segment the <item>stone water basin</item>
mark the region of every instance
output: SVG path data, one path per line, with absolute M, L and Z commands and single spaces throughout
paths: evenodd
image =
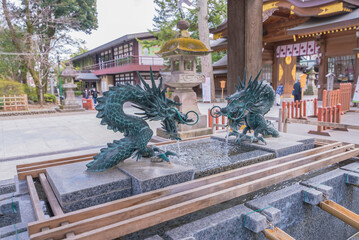
M 228 143 L 213 139 L 200 139 L 202 140 L 197 140 L 161 146 L 162 150 L 175 152 L 179 156 L 170 156 L 171 162 L 186 166 L 190 166 L 195 168 L 195 174 L 194 178 L 198 178 L 214 174 L 232 169 L 241 167 L 271 159 L 275 157 L 275 154 L 267 151 L 256 149 L 250 146 L 241 146 L 235 143 Z

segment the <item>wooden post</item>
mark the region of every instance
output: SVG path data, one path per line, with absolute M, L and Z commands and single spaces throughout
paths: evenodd
M 303 117 L 306 117 L 307 113 L 306 115 L 306 105 L 307 101 L 303 101 Z
M 294 102 L 291 102 L 291 118 L 294 118 Z
M 228 58 L 228 64 L 227 91 L 229 95 L 235 92 L 235 84 L 237 84 L 238 76 L 243 76 L 245 66 L 247 71 L 247 76 L 256 75 L 262 67 L 262 41 L 263 29 L 262 22 L 263 0 L 228 0 Z
M 282 104 L 282 117 L 281 121 L 284 122 L 284 110 L 286 107 L 286 102 L 283 101 Z
M 333 118 L 332 117 L 332 108 L 330 105 L 328 108 L 328 116 L 329 114 L 328 118 L 328 122 L 332 122 Z
M 216 130 L 220 129 L 219 128 L 218 126 L 219 122 L 219 117 L 216 117 L 216 121 L 215 119 L 216 123 Z
M 208 124 L 209 128 L 212 128 L 212 120 L 213 122 L 211 114 L 211 109 L 208 109 Z
M 287 132 L 288 118 L 288 109 L 290 108 L 284 108 L 284 118 L 283 125 L 284 123 L 283 128 L 283 132 L 285 133 Z
M 225 120 L 225 116 L 222 116 L 222 125 L 226 125 L 224 124 L 226 124 Z M 225 129 L 225 127 L 223 126 L 222 129 Z
M 327 103 L 328 99 L 327 101 L 328 94 L 327 90 L 323 90 L 322 105 L 323 108 L 327 107 Z
M 323 109 L 324 108 L 320 107 L 318 109 L 318 122 L 322 122 L 323 120 Z M 323 127 L 318 125 L 317 127 L 317 131 L 320 132 L 323 130 Z
M 279 109 L 278 124 L 278 131 L 281 132 L 282 130 L 282 119 L 284 115 L 283 112 L 285 108 L 281 108 Z
M 317 116 L 318 114 L 318 100 L 316 97 L 314 100 L 314 116 Z
M 338 106 L 338 120 L 337 120 L 339 124 L 341 121 L 342 108 L 341 104 L 336 105 Z

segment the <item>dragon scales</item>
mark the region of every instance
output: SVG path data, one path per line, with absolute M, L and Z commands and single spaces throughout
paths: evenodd
M 169 163 L 168 156 L 177 154 L 169 151 L 165 152 L 156 147 L 152 146 L 146 147 L 153 134 L 153 132 L 145 120 L 153 121 L 158 120 L 162 121 L 162 127 L 168 134 L 170 138 L 180 140 L 177 135 L 176 123 L 182 123 L 192 125 L 196 124 L 198 120 L 190 124 L 194 120 L 187 118 L 190 112 L 183 114 L 174 107 L 181 105 L 165 97 L 166 88 L 162 91 L 162 78 L 157 88 L 156 86 L 151 68 L 151 78 L 152 88 L 147 84 L 137 71 L 144 88 L 142 88 L 138 85 L 134 86 L 129 84 L 124 85 L 120 84 L 110 88 L 108 92 L 104 92 L 104 96 L 98 99 L 98 104 L 95 109 L 98 110 L 97 118 L 102 118 L 101 125 L 107 125 L 107 128 L 115 132 L 119 131 L 125 134 L 123 139 L 116 140 L 112 143 L 108 143 L 108 147 L 101 149 L 100 153 L 94 156 L 94 160 L 86 165 L 89 172 L 97 172 L 104 171 L 116 165 L 120 162 L 132 156 L 138 159 L 142 157 L 152 157 L 156 155 Z M 126 102 L 132 102 L 138 106 L 132 105 L 144 112 L 135 114 L 144 116 L 142 117 L 124 114 L 123 105 Z
M 236 136 L 236 142 L 240 143 L 243 139 L 250 139 L 251 142 L 258 142 L 259 140 L 266 144 L 266 141 L 262 138 L 270 135 L 274 137 L 279 137 L 278 131 L 272 126 L 271 122 L 265 119 L 264 115 L 268 113 L 274 102 L 275 98 L 275 92 L 268 82 L 262 80 L 258 80 L 261 73 L 261 70 L 253 81 L 251 76 L 247 84 L 246 82 L 246 72 L 244 72 L 244 79 L 242 82 L 239 76 L 239 85 L 236 85 L 236 92 L 225 99 L 229 102 L 225 108 L 220 108 L 218 106 L 212 107 L 211 114 L 213 117 L 227 116 L 229 120 L 229 125 L 232 131 L 228 136 Z M 242 125 L 246 125 L 242 133 L 238 132 Z M 248 136 L 246 132 L 251 132 L 252 129 L 254 132 L 252 136 Z M 219 108 L 219 111 L 216 111 L 214 116 L 212 114 L 212 110 Z

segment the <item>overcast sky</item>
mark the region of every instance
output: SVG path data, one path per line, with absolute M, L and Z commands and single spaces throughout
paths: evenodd
M 77 32 L 71 34 L 74 38 L 81 39 L 86 41 L 85 45 L 89 51 L 94 48 L 118 38 L 124 35 L 134 33 L 145 32 L 149 29 L 152 29 L 152 20 L 155 14 L 155 5 L 152 0 L 97 0 L 98 22 L 98 29 L 90 35 Z

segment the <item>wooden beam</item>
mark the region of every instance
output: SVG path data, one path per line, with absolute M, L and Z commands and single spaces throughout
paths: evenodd
M 50 238 L 60 239 L 65 232 L 73 231 L 76 235 L 75 239 L 84 239 L 88 238 L 95 239 L 110 239 L 125 235 L 132 232 L 155 225 L 168 220 L 223 202 L 239 196 L 292 178 L 303 174 L 344 160 L 359 154 L 359 149 L 351 150 L 347 152 L 336 154 L 339 149 L 344 149 L 344 147 L 332 150 L 330 157 L 313 162 L 313 160 L 309 157 L 255 171 L 251 173 L 246 174 L 185 191 L 176 194 L 140 204 L 124 209 L 118 210 L 98 216 L 80 221 L 75 223 L 49 230 L 43 233 L 38 233 L 31 235 L 31 239 L 38 240 Z M 105 235 L 97 235 L 102 231 Z M 91 231 L 96 228 L 99 230 Z
M 39 175 L 40 181 L 41 183 L 48 200 L 48 201 L 55 216 L 64 214 L 61 207 L 58 202 L 56 196 L 55 196 L 51 187 L 44 173 L 40 173 Z
M 198 179 L 192 181 L 170 186 L 165 188 L 122 199 L 107 203 L 68 213 L 62 216 L 56 216 L 46 220 L 30 223 L 28 227 L 29 234 L 39 232 L 41 228 L 47 227 L 54 228 L 60 226 L 60 222 L 67 221 L 71 223 L 110 212 L 114 209 L 121 209 L 157 199 L 175 194 L 182 191 L 190 190 L 190 189 L 203 186 L 230 178 L 255 171 L 259 169 L 265 168 L 292 161 L 301 158 L 310 156 L 314 159 L 319 156 L 317 154 L 325 153 L 333 149 L 343 145 L 339 142 L 332 143 L 325 146 L 300 152 L 282 157 L 254 164 L 240 168 Z
M 319 203 L 320 208 L 327 212 L 343 221 L 358 230 L 359 230 L 359 215 L 347 209 L 331 200 L 326 200 Z
M 279 228 L 277 227 L 272 228 L 274 229 L 265 229 L 263 232 L 266 238 L 272 240 L 295 240 L 295 239 L 285 232 Z
M 145 228 L 150 227 L 169 220 L 224 202 L 243 195 L 304 174 L 350 158 L 359 154 L 359 149 L 356 149 L 315 162 L 307 164 L 281 172 L 273 174 L 269 174 L 268 176 L 241 184 L 230 187 L 226 186 L 222 188 L 211 188 L 214 186 L 208 186 L 208 193 L 199 197 L 192 199 L 184 199 L 178 203 L 174 204 L 170 204 L 167 207 L 156 210 L 154 208 L 152 212 L 127 219 L 121 219 L 110 217 L 105 222 L 103 218 L 98 218 L 97 222 L 104 226 L 96 226 L 96 228 L 81 228 L 82 233 L 75 236 L 74 239 L 91 239 L 95 240 L 112 239 L 132 233 Z M 53 237 L 57 240 L 57 232 L 51 229 L 49 231 L 32 235 L 30 239 L 38 240 Z M 160 199 L 160 201 L 155 201 L 147 203 L 145 207 L 152 205 L 156 206 L 165 199 Z M 131 214 L 133 209 L 132 207 L 127 214 Z M 192 192 L 198 192 L 198 189 L 193 189 Z M 108 224 L 110 219 L 112 223 Z
M 35 214 L 37 220 L 44 220 L 45 218 L 44 212 L 43 212 L 41 203 L 40 202 L 35 186 L 33 180 L 31 176 L 28 176 L 26 177 L 28 189 L 30 194 L 30 196 L 34 210 Z M 41 232 L 41 229 L 40 230 Z

